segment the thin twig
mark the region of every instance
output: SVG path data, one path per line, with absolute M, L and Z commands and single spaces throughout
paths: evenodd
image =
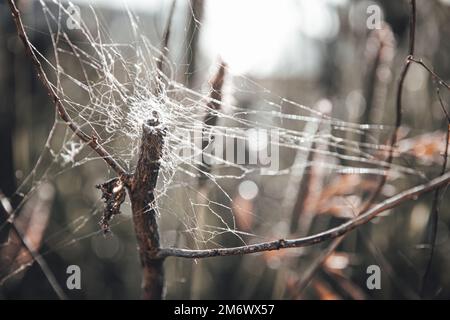
M 364 96 L 367 103 L 362 117 L 361 118 L 361 123 L 379 123 L 382 110 L 386 104 L 390 80 L 379 75 L 392 72 L 392 65 L 395 55 L 396 46 L 394 34 L 389 24 L 383 23 L 382 29 L 376 29 L 370 33 L 369 37 L 366 43 L 366 50 L 365 55 L 367 68 L 365 76 L 365 84 L 363 88 Z M 360 136 L 360 142 L 368 142 L 368 131 Z
M 302 168 L 301 177 L 297 191 L 296 200 L 291 215 L 290 230 L 291 234 L 298 232 L 299 227 L 300 225 L 300 235 L 305 235 L 308 231 L 311 225 L 313 218 L 312 212 L 314 208 L 311 205 L 318 196 L 318 192 L 313 192 L 318 186 L 323 178 L 322 175 L 323 171 L 320 166 L 311 166 L 309 172 L 306 172 L 306 168 Z M 308 154 L 304 158 L 302 152 L 298 151 L 294 164 L 295 165 L 300 165 L 300 159 L 306 162 L 307 164 L 312 163 L 320 156 L 316 152 L 317 143 L 313 140 L 310 142 Z M 317 124 L 313 124 L 314 128 L 305 127 L 305 131 L 307 130 L 314 131 L 308 133 L 318 134 L 320 130 L 321 122 Z
M 422 279 L 420 295 L 424 297 L 427 289 L 430 285 L 429 280 L 435 250 L 437 233 L 437 228 L 439 217 L 439 203 L 441 192 L 443 188 L 437 188 L 434 192 L 432 205 L 430 213 L 429 223 L 428 223 L 430 230 L 430 254 L 424 274 Z M 446 116 L 447 124 L 447 132 L 445 138 L 445 147 L 443 156 L 444 160 L 442 166 L 440 175 L 444 174 L 447 166 L 449 151 L 450 127 L 450 118 L 448 113 L 443 102 L 438 85 L 436 91 L 441 108 Z
M 19 240 L 21 244 L 30 255 L 33 261 L 37 263 L 51 287 L 57 296 L 61 300 L 66 300 L 67 297 L 62 289 L 58 283 L 53 273 L 50 269 L 45 260 L 40 254 L 33 249 L 25 238 L 21 233 L 14 222 L 15 221 L 11 221 L 10 224 L 12 228 L 12 232 L 16 235 Z M 8 215 L 12 216 L 12 211 L 8 209 L 12 209 L 12 205 L 10 203 L 8 198 L 0 191 L 0 204 L 4 208 Z
M 400 73 L 400 79 L 398 83 L 397 89 L 396 102 L 396 119 L 395 124 L 394 131 L 390 139 L 390 146 L 387 161 L 389 168 L 393 161 L 394 148 L 397 142 L 398 136 L 398 132 L 402 123 L 402 96 L 404 84 L 411 62 L 410 58 L 414 56 L 415 40 L 416 16 L 416 0 L 411 0 L 410 5 L 411 5 L 410 28 L 409 49 L 409 53 L 403 65 L 402 69 Z M 376 189 L 371 196 L 367 201 L 365 206 L 360 210 L 363 212 L 367 210 L 373 203 L 380 194 L 387 180 L 387 174 L 383 175 Z
M 164 248 L 159 251 L 158 256 L 163 257 L 168 257 L 170 256 L 188 258 L 204 258 L 218 256 L 224 256 L 248 254 L 265 251 L 277 250 L 287 248 L 302 247 L 309 246 L 329 240 L 337 238 L 370 221 L 382 212 L 395 207 L 403 203 L 408 200 L 414 199 L 423 194 L 450 183 L 450 172 L 447 173 L 424 184 L 419 185 L 400 193 L 381 202 L 355 218 L 339 226 L 314 235 L 296 239 L 287 240 L 283 239 L 238 247 L 200 250 L 194 250 L 174 248 Z
M 169 51 L 168 46 L 172 24 L 173 17 L 176 1 L 177 0 L 173 0 L 171 5 L 167 22 L 164 31 L 163 35 L 162 42 L 161 52 L 156 64 L 157 70 L 158 71 L 157 78 L 157 82 L 156 91 L 158 96 L 161 96 L 163 91 L 162 83 L 163 79 L 163 60 L 167 55 Z
M 410 66 L 411 58 L 414 54 L 415 42 L 416 14 L 416 4 L 415 0 L 411 0 L 410 32 L 409 45 L 409 53 L 403 65 L 400 75 L 400 79 L 398 83 L 396 101 L 396 118 L 394 131 L 390 139 L 390 146 L 388 155 L 386 162 L 389 169 L 393 161 L 393 154 L 395 145 L 397 142 L 398 131 L 402 122 L 402 97 L 404 82 Z M 315 262 L 312 268 L 310 268 L 307 276 L 301 281 L 299 286 L 301 290 L 307 285 L 314 275 L 317 268 L 319 268 L 324 262 L 327 257 L 338 247 L 345 237 L 341 237 L 334 240 L 326 250 L 327 254 L 321 254 Z M 369 212 L 373 204 L 381 193 L 382 190 L 387 181 L 387 174 L 382 176 L 376 188 L 359 211 L 359 216 L 364 215 Z
M 430 73 L 433 79 L 434 80 L 439 84 L 450 90 L 450 85 L 447 83 L 428 66 L 424 63 L 422 59 L 417 59 L 412 56 L 411 55 L 408 59 L 420 65 Z
M 439 102 L 439 104 L 446 118 L 448 125 L 450 122 L 450 115 L 446 108 L 444 103 L 442 99 L 442 97 L 440 93 L 439 87 L 436 87 L 436 91 Z
M 52 99 L 55 105 L 57 111 L 60 117 L 66 124 L 80 139 L 91 147 L 119 176 L 127 177 L 127 173 L 121 166 L 109 153 L 101 144 L 98 137 L 88 135 L 74 122 L 66 110 L 61 100 L 53 87 L 46 74 L 41 63 L 40 62 L 35 53 L 32 45 L 25 31 L 20 12 L 17 8 L 13 0 L 8 0 L 9 5 L 15 22 L 18 34 L 23 44 L 28 55 L 36 69 L 39 78 L 46 89 L 48 94 Z
M 209 99 L 206 104 L 207 110 L 203 118 L 202 139 L 202 161 L 199 169 L 200 173 L 198 177 L 198 187 L 197 200 L 199 204 L 199 209 L 197 215 L 197 227 L 202 228 L 207 222 L 207 209 L 208 195 L 210 190 L 207 184 L 212 167 L 210 162 L 204 160 L 209 150 L 207 150 L 212 136 L 208 137 L 210 133 L 212 134 L 212 129 L 217 125 L 218 117 L 218 111 L 220 110 L 222 103 L 222 90 L 224 82 L 226 64 L 220 60 L 219 62 L 219 66 L 209 81 L 210 89 Z M 196 267 L 191 270 L 191 298 L 194 299 L 198 298 L 198 295 L 201 290 L 200 288 L 204 282 L 204 265 L 199 262 Z M 207 130 L 211 130 L 209 134 Z
M 196 76 L 197 62 L 196 64 L 198 49 L 199 31 L 198 27 L 203 19 L 204 4 L 204 0 L 189 0 L 188 2 L 189 10 L 188 8 L 189 19 L 186 36 L 186 63 L 187 67 L 185 71 L 185 77 L 186 86 L 191 89 L 195 87 L 197 78 Z
M 169 13 L 168 20 L 167 20 L 163 36 L 163 43 L 162 48 L 163 54 L 166 54 L 168 51 L 168 44 L 170 37 L 172 22 L 175 8 L 176 2 L 176 0 L 173 0 L 171 4 L 170 10 Z

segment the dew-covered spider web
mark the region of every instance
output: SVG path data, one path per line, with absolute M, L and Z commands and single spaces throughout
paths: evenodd
M 46 25 L 37 31 L 49 38 L 53 51 L 47 52 L 35 51 L 64 106 L 76 124 L 100 143 L 127 171 L 132 172 L 136 164 L 143 123 L 156 112 L 166 131 L 157 188 L 155 192 L 164 245 L 194 248 L 223 247 L 230 243 L 241 244 L 289 236 L 285 228 L 271 228 L 290 214 L 302 175 L 312 168 L 320 168 L 328 179 L 342 174 L 357 175 L 370 182 L 387 173 L 388 163 L 384 160 L 390 148 L 387 142 L 393 127 L 380 124 L 358 123 L 333 117 L 331 104 L 324 100 L 310 107 L 288 99 L 266 89 L 255 80 L 234 72 L 232 67 L 225 67 L 221 101 L 211 99 L 210 80 L 220 68 L 219 63 L 212 64 L 209 78 L 202 79 L 202 88 L 189 88 L 178 76 L 185 66 L 174 63 L 167 51 L 161 48 L 162 41 L 151 43 L 138 15 L 125 9 L 121 27 L 130 37 L 118 42 L 104 24 L 102 17 L 93 6 L 84 10 L 74 30 L 69 30 L 66 23 L 73 13 L 66 4 L 55 1 L 39 1 Z M 55 114 L 55 120 L 40 158 L 35 167 L 16 192 L 23 197 L 23 205 L 40 185 L 79 167 L 93 167 L 97 182 L 105 181 L 116 175 L 93 150 L 79 140 Z M 69 224 L 61 227 L 61 231 L 47 236 L 43 240 L 53 250 L 66 248 L 81 240 L 101 234 L 99 223 L 103 205 L 98 191 L 98 201 L 92 204 L 92 211 L 73 218 Z M 410 175 L 421 177 L 422 173 L 397 160 L 392 166 L 389 177 L 394 178 Z M 131 222 L 128 198 L 122 207 L 122 213 L 111 221 L 112 234 L 118 225 Z M 82 185 L 86 189 L 95 192 L 95 185 Z M 211 102 L 220 107 L 211 108 Z

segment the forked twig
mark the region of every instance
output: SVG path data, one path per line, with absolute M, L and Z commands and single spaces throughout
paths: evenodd
M 432 68 L 425 64 L 422 59 L 417 59 L 412 56 L 411 55 L 408 59 L 411 61 L 416 63 L 423 67 L 425 70 L 429 72 L 434 80 L 439 84 L 450 90 L 450 85 L 443 80 L 437 73 L 432 70 Z M 448 114 L 447 112 L 447 116 L 448 118 Z

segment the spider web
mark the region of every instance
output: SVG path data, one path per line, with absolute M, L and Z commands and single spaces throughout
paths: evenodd
M 213 111 L 207 106 L 211 99 L 208 91 L 190 89 L 175 76 L 180 68 L 161 52 L 159 43 L 152 44 L 141 28 L 140 18 L 130 10 L 126 10 L 129 39 L 125 42 L 116 42 L 93 7 L 81 16 L 76 32 L 67 31 L 66 22 L 73 14 L 64 3 L 39 1 L 46 20 L 46 29 L 42 30 L 52 41 L 53 53 L 47 53 L 36 51 L 63 104 L 75 123 L 85 131 L 96 137 L 103 147 L 131 173 L 135 165 L 143 123 L 156 111 L 167 131 L 156 193 L 156 202 L 163 231 L 171 230 L 184 236 L 185 241 L 180 241 L 178 236 L 163 240 L 166 244 L 187 247 L 225 246 L 230 238 L 240 244 L 269 239 L 277 235 L 269 228 L 293 208 L 283 208 L 276 213 L 262 215 L 236 202 L 236 191 L 243 181 L 255 181 L 278 206 L 286 204 L 284 194 L 296 194 L 289 190 L 292 181 L 313 166 L 321 166 L 330 177 L 341 174 L 385 175 L 388 164 L 382 159 L 389 148 L 380 137 L 387 138 L 393 128 L 377 124 L 354 123 L 332 117 L 328 105 L 306 106 L 277 95 L 251 79 L 234 73 L 232 68 L 227 67 L 223 101 L 215 101 L 221 107 Z M 23 197 L 16 213 L 43 182 L 50 181 L 76 167 L 92 165 L 102 160 L 75 136 L 56 115 L 55 120 L 41 155 L 34 168 L 16 192 Z M 243 143 L 247 157 L 254 148 L 279 152 L 276 166 L 267 166 L 256 163 L 240 163 L 235 159 L 224 159 L 218 149 L 209 157 L 215 162 L 207 166 L 201 157 L 204 147 L 201 142 L 206 139 L 208 147 L 217 142 L 219 136 L 236 144 Z M 100 228 L 93 232 L 88 226 L 97 225 L 102 207 L 100 199 L 89 213 L 75 218 L 59 232 L 47 236 L 44 241 L 53 250 L 59 250 L 101 233 Z M 240 228 L 235 212 L 237 207 L 245 211 L 256 221 L 250 229 Z M 408 175 L 422 176 L 422 172 L 394 163 L 389 177 Z M 130 220 L 130 209 L 125 206 L 122 210 L 123 214 L 112 222 L 112 228 Z M 205 124 L 205 117 L 211 114 L 219 119 L 215 125 Z M 242 95 L 253 102 L 247 105 L 238 100 Z M 312 152 L 321 156 L 312 161 L 307 158 Z M 163 73 L 157 69 L 158 59 L 162 59 Z M 270 191 L 270 186 L 275 183 L 284 187 Z M 364 135 L 368 137 L 367 142 L 361 142 Z M 99 175 L 99 179 L 107 180 L 107 176 Z M 114 176 L 112 172 L 105 171 L 106 175 Z

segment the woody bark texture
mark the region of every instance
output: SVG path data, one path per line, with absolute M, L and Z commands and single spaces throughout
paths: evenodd
M 129 186 L 129 194 L 131 202 L 134 226 L 138 244 L 138 248 L 143 272 L 142 279 L 142 289 L 143 299 L 160 299 L 163 297 L 164 285 L 164 278 L 163 259 L 157 256 L 160 249 L 160 241 L 157 218 L 158 213 L 155 204 L 155 199 L 154 190 L 156 186 L 164 142 L 165 130 L 160 124 L 158 117 L 155 113 L 153 118 L 146 121 L 143 125 L 142 137 L 137 166 L 131 182 Z

